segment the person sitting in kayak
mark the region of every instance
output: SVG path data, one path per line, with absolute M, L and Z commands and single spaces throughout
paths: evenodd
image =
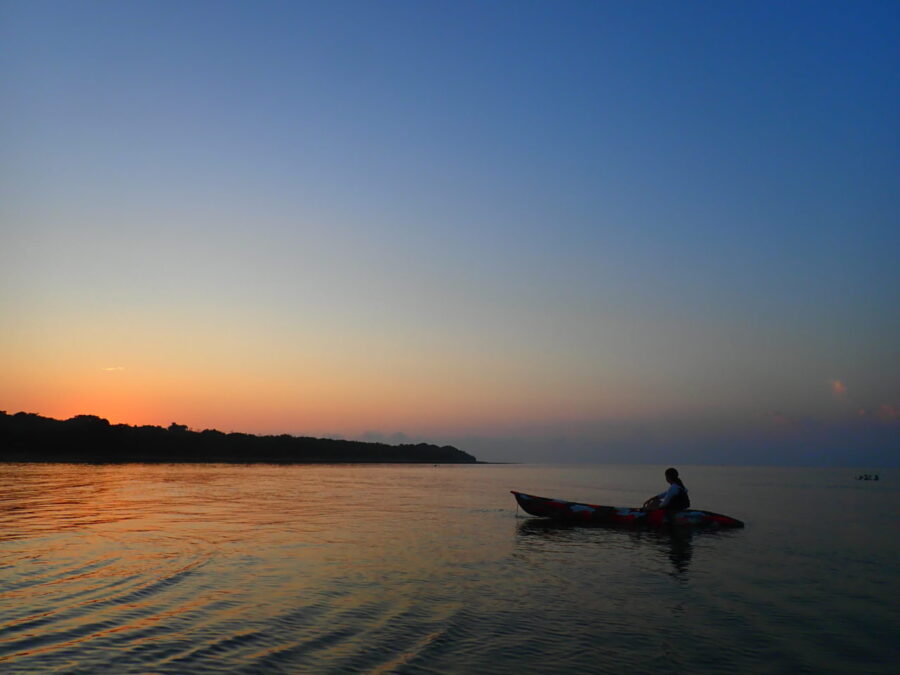
M 690 501 L 687 489 L 679 477 L 678 472 L 675 468 L 668 468 L 665 472 L 665 477 L 670 487 L 664 492 L 649 499 L 644 503 L 642 508 L 645 510 L 665 509 L 668 517 L 676 512 L 690 508 Z

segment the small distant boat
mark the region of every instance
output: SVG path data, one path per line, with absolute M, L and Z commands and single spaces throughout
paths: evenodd
M 520 507 L 527 513 L 534 516 L 552 518 L 578 524 L 626 527 L 638 527 L 642 526 L 657 527 L 665 525 L 665 512 L 661 510 L 646 511 L 636 508 L 626 508 L 579 503 L 530 495 L 515 491 L 511 491 Z M 744 522 L 731 517 L 707 511 L 690 509 L 674 513 L 672 524 L 678 526 L 701 528 L 744 528 Z

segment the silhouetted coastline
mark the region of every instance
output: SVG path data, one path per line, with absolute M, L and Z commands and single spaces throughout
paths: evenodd
M 475 457 L 452 446 L 438 446 L 424 443 L 399 445 L 284 435 L 260 436 L 242 433 L 226 433 L 211 429 L 195 431 L 174 422 L 168 428 L 146 425 L 111 424 L 107 419 L 92 415 L 79 415 L 67 420 L 59 420 L 25 412 L 10 415 L 0 410 L 0 461 L 27 462 L 123 463 L 127 462 L 240 463 L 477 463 Z

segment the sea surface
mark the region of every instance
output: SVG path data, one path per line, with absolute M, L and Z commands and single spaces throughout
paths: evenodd
M 662 466 L 545 465 L 129 465 L 0 464 L 0 672 L 121 673 L 734 673 L 894 673 L 900 671 L 900 470 L 879 471 L 879 482 L 854 480 L 867 469 L 679 467 L 695 506 L 745 520 L 745 530 L 677 534 L 552 525 L 519 512 L 509 490 L 598 504 L 633 506 L 665 488 Z

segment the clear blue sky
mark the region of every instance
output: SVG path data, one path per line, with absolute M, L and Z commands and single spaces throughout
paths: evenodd
M 0 310 L 2 314 L 0 408 L 58 415 L 93 413 L 124 421 L 372 438 L 396 436 L 455 443 L 485 459 L 862 463 L 897 463 L 900 452 L 900 273 L 898 2 L 29 2 L 0 2 L 0 91 L 5 111 L 0 124 Z

